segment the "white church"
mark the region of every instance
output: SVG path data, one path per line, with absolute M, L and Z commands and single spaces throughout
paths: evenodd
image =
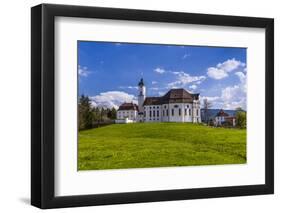
M 143 77 L 138 84 L 139 91 L 138 100 L 138 105 L 131 103 L 123 103 L 117 111 L 117 118 L 116 123 L 122 123 L 145 122 L 186 122 L 201 123 L 200 102 L 199 98 L 199 94 L 192 94 L 188 92 L 184 89 L 172 89 L 167 92 L 164 96 L 160 97 L 146 97 L 146 88 L 144 84 Z

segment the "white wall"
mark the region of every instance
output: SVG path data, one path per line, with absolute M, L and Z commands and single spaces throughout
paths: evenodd
M 42 2 L 37 0 L 21 1 L 23 0 L 1 1 L 1 26 L 0 40 L 1 68 L 0 86 L 1 100 L 0 120 L 1 130 L 0 139 L 1 145 L 0 164 L 1 168 L 0 185 L 1 192 L 0 197 L 1 202 L 0 209 L 1 212 L 39 212 L 41 211 L 28 205 L 30 193 L 30 83 L 30 7 Z M 142 204 L 119 205 L 51 210 L 47 212 L 120 212 L 124 213 L 137 212 L 214 212 L 218 213 L 257 212 L 278 212 L 281 206 L 280 202 L 281 198 L 281 147 L 280 143 L 281 139 L 280 127 L 280 110 L 277 110 L 275 115 L 276 127 L 275 159 L 276 177 L 276 194 L 274 195 L 225 198 L 183 201 Z M 114 7 L 120 7 L 161 10 L 183 11 L 190 12 L 235 15 L 275 17 L 275 49 L 276 59 L 280 58 L 281 52 L 280 37 L 281 39 L 281 17 L 279 1 L 270 0 L 257 2 L 253 1 L 237 0 L 233 1 L 217 0 L 208 1 L 204 0 L 179 0 L 167 1 L 159 0 L 151 1 L 137 0 L 133 1 L 129 0 L 118 1 L 112 0 L 78 0 L 44 0 L 43 2 L 49 3 L 75 4 Z M 276 83 L 275 94 L 275 108 L 280 109 L 281 86 Z M 276 60 L 275 67 L 276 73 L 275 82 L 281 82 L 281 67 L 280 60 Z
M 144 86 L 140 87 L 139 85 L 138 90 L 138 106 L 139 112 L 143 112 L 143 105 L 146 95 L 146 87 Z M 142 94 L 141 96 L 139 95 Z
M 189 108 L 186 110 L 192 109 L 192 105 L 191 104 L 181 103 L 179 104 L 169 104 L 169 111 L 170 109 L 169 117 L 169 121 L 174 122 L 192 122 L 192 113 L 191 116 L 189 116 L 189 112 L 187 110 L 187 114 L 185 117 L 185 113 L 184 109 L 186 108 L 186 105 L 189 105 Z M 179 116 L 179 109 L 181 110 L 181 114 Z M 174 114 L 172 114 L 172 109 L 174 112 Z
M 130 120 L 137 120 L 137 111 L 135 110 L 118 110 L 117 113 L 117 119 L 123 119 L 128 118 Z
M 146 105 L 144 106 L 145 116 L 145 121 L 143 122 L 161 122 L 162 120 L 162 114 L 161 105 Z M 151 115 L 150 117 L 150 113 L 151 111 Z M 158 112 L 158 114 L 157 114 L 157 110 Z M 159 115 L 160 116 L 156 116 L 158 115 Z
M 182 103 L 177 103 L 173 104 L 153 105 L 146 105 L 144 109 L 145 109 L 145 122 L 193 122 L 193 117 L 192 110 L 193 112 L 192 104 Z M 179 115 L 179 109 L 181 109 L 181 115 Z M 185 109 L 187 109 L 187 112 L 185 116 L 185 113 Z M 159 111 L 159 116 L 157 116 L 157 111 Z M 198 114 L 199 116 L 198 117 L 201 121 L 200 117 L 200 113 Z M 155 112 L 155 116 L 153 116 L 153 112 Z M 174 114 L 172 114 L 172 109 L 174 112 Z M 168 117 L 167 114 L 167 109 L 168 111 Z M 150 110 L 151 112 L 151 117 L 150 114 Z M 164 114 L 163 116 L 163 112 L 164 110 Z M 195 112 L 194 110 L 194 114 L 195 116 Z M 198 110 L 200 110 L 199 107 Z M 190 109 L 190 114 L 189 112 Z

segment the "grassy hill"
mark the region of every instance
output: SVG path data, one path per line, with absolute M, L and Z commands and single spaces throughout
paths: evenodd
M 78 155 L 78 170 L 108 169 L 133 168 L 162 167 L 201 165 L 233 164 L 239 164 L 246 163 L 246 130 L 214 128 L 196 124 L 180 123 L 136 123 L 132 124 L 115 124 L 108 126 L 79 132 Z

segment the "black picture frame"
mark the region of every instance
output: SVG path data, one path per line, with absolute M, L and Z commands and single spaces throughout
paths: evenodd
M 98 7 L 74 6 L 46 4 L 42 4 L 31 8 L 31 125 L 31 204 L 42 209 L 51 208 L 70 207 L 114 204 L 148 202 L 176 200 L 206 198 L 216 198 L 220 197 L 270 194 L 274 193 L 274 20 L 269 18 L 262 18 L 216 15 L 185 13 L 157 11 L 106 8 Z M 184 189 L 155 191 L 103 194 L 63 196 L 57 197 L 54 195 L 55 183 L 54 159 L 55 109 L 54 61 L 55 57 L 54 50 L 54 21 L 57 16 L 69 17 L 92 18 L 123 20 L 154 22 L 192 24 L 224 26 L 231 26 L 257 28 L 264 28 L 266 33 L 265 64 L 266 105 L 265 152 L 265 184 L 257 185 L 235 186 L 216 187 L 212 188 Z

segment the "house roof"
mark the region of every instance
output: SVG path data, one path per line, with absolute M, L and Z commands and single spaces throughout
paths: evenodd
M 194 99 L 195 100 L 198 100 L 199 94 L 192 94 L 183 89 L 172 89 L 166 93 L 162 98 L 163 103 L 192 103 Z
M 138 106 L 136 104 L 132 103 L 123 103 L 123 104 L 119 106 L 118 111 L 123 110 L 134 110 L 138 111 Z
M 230 114 L 226 113 L 221 109 L 217 114 L 216 116 L 221 117 L 228 117 L 229 115 Z
M 184 89 L 170 89 L 165 95 L 161 97 L 147 97 L 145 100 L 143 105 L 158 105 L 168 103 L 192 103 L 194 99 L 195 100 L 198 100 L 199 98 L 199 94 L 192 94 L 188 92 Z
M 163 97 L 146 97 L 145 101 L 144 101 L 143 105 L 160 105 L 162 102 L 161 98 Z

